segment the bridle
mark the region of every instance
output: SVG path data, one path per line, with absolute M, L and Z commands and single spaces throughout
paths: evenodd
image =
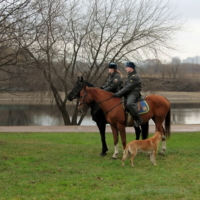
M 78 98 L 79 94 L 79 93 L 81 90 L 82 89 L 78 89 L 75 91 L 71 90 L 71 92 L 70 90 L 68 94 L 71 93 L 72 95 L 71 99 L 75 99 Z M 81 87 L 79 88 L 82 88 L 82 84 L 77 88 Z
M 83 105 L 83 109 L 84 107 L 85 109 L 89 107 L 90 104 L 88 104 L 85 102 L 86 98 L 85 100 L 86 96 L 89 100 L 90 102 L 90 99 L 87 93 L 87 91 L 82 92 L 84 93 L 84 95 L 80 97 L 79 96 L 79 100 L 80 102 L 80 99 L 84 98 L 83 99 L 82 103 L 79 102 L 79 103 L 78 107 L 79 106 Z
M 77 98 L 77 92 L 75 92 L 71 90 L 71 92 L 70 90 L 68 94 L 71 93 L 72 95 L 71 99 L 73 99 Z
M 85 109 L 89 107 L 90 104 L 85 103 L 85 100 L 86 96 L 89 100 L 91 103 L 91 101 L 88 95 L 86 90 L 82 93 L 84 93 L 84 95 L 80 97 L 79 98 L 79 99 L 83 98 L 83 99 L 82 103 L 79 103 L 78 107 L 79 106 L 83 105 L 83 109 L 84 107 Z M 108 113 L 119 105 L 122 104 L 122 101 L 109 110 L 103 113 L 106 114 Z M 114 97 L 112 96 L 102 101 L 96 103 L 99 104 L 100 104 L 104 102 L 109 100 L 110 99 Z

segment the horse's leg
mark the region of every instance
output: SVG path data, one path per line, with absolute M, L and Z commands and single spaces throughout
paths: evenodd
M 143 140 L 148 138 L 149 130 L 149 121 L 143 125 L 141 125 L 142 131 L 142 138 Z
M 164 153 L 166 150 L 166 143 L 165 130 L 162 124 L 162 122 L 165 120 L 160 120 L 160 118 L 158 119 L 159 118 L 155 118 L 154 121 L 156 125 L 156 131 L 162 132 L 163 133 L 162 140 L 162 148 L 159 154 L 162 155 L 164 155 Z
M 126 144 L 126 132 L 125 125 L 123 124 L 117 124 L 117 127 L 120 133 L 122 143 L 123 147 L 123 150 L 125 150 Z
M 118 129 L 115 127 L 111 125 L 112 133 L 113 133 L 114 147 L 114 153 L 112 157 L 114 159 L 116 159 L 119 152 L 118 145 Z
M 140 136 L 141 130 L 139 126 L 138 127 L 134 127 L 136 136 L 136 140 L 139 140 L 140 138 Z
M 102 151 L 100 155 L 102 156 L 106 156 L 108 154 L 106 153 L 108 150 L 106 142 L 105 129 L 106 131 L 106 124 L 105 122 L 100 120 L 101 121 L 96 121 L 98 128 L 100 132 L 101 139 L 102 145 Z
M 163 126 L 162 127 L 162 131 L 163 129 L 162 134 L 163 132 L 162 137 L 162 146 L 161 150 L 159 154 L 161 155 L 165 155 L 164 154 L 166 150 L 166 135 L 165 137 L 166 133 L 165 135 L 165 130 Z

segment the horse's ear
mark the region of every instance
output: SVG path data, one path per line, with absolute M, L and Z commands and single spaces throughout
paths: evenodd
M 78 80 L 79 82 L 80 78 L 78 75 Z
M 81 82 L 83 82 L 83 76 L 81 76 Z

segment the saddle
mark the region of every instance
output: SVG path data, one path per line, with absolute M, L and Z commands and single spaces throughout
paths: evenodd
M 141 114 L 145 114 L 145 113 L 149 112 L 149 107 L 147 103 L 148 102 L 146 102 L 144 97 L 139 97 L 136 102 L 137 104 L 138 112 L 141 116 Z M 126 105 L 127 102 L 125 98 L 123 96 L 122 100 L 122 104 L 125 111 L 125 112 L 130 114 L 130 113 Z
M 146 103 L 145 98 L 141 97 L 139 97 L 136 102 L 137 104 L 138 111 L 139 115 L 141 115 L 149 112 L 149 106 L 147 102 Z M 126 125 L 128 126 L 132 117 L 126 105 L 126 101 L 127 102 L 125 98 L 123 96 L 122 100 L 122 104 L 126 114 Z

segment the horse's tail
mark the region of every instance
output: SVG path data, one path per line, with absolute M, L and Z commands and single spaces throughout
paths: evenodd
M 169 108 L 169 110 L 166 116 L 165 121 L 165 133 L 166 137 L 170 137 L 171 132 L 170 128 L 171 124 L 171 108 Z

